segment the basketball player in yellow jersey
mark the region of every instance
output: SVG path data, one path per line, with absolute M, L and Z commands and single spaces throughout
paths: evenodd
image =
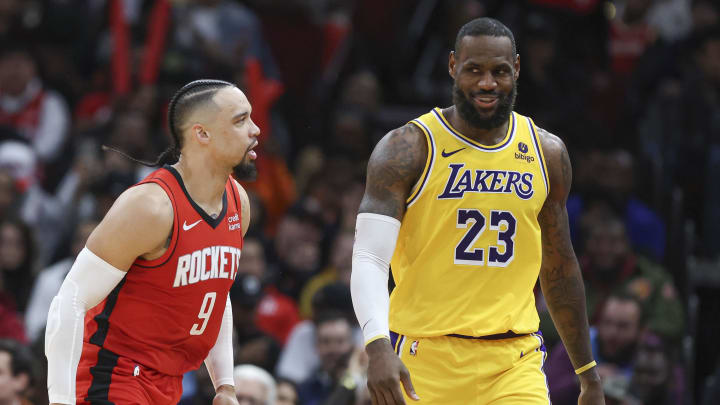
M 531 119 L 513 112 L 520 62 L 511 31 L 498 21 L 481 17 L 462 26 L 449 59 L 449 72 L 454 81 L 453 106 L 436 109 L 387 134 L 377 145 L 369 161 L 366 190 L 357 220 L 351 287 L 356 314 L 362 328 L 369 357 L 368 384 L 374 405 L 396 405 L 411 400 L 440 405 L 508 405 L 549 404 L 549 392 L 542 367 L 546 355 L 532 292 L 538 276 L 552 316 L 581 382 L 580 405 L 604 404 L 600 380 L 591 354 L 582 278 L 570 240 L 565 204 L 572 178 L 567 150 L 559 138 L 535 126 Z M 397 283 L 390 298 L 386 292 L 389 266 Z

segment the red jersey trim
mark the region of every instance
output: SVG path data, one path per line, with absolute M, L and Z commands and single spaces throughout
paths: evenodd
M 165 165 L 163 168 L 171 173 L 175 178 L 178 184 L 185 195 L 188 201 L 194 209 L 206 223 L 214 229 L 219 225 L 224 222 L 228 210 L 227 189 L 226 187 L 222 197 L 222 202 L 223 206 L 221 211 L 215 219 L 209 215 L 198 205 L 194 201 L 191 197 L 186 188 L 183 180 L 178 171 L 173 166 Z

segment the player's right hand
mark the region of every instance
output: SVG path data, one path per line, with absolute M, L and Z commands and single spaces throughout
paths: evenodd
M 387 339 L 378 339 L 367 345 L 366 350 L 369 360 L 367 381 L 373 405 L 404 405 L 406 404 L 401 391 L 401 384 L 409 398 L 417 401 L 420 399 L 414 390 L 408 370 L 394 351 Z

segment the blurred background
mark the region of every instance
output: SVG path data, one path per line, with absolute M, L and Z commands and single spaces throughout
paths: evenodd
M 249 184 L 253 220 L 244 245 L 239 276 L 231 293 L 235 318 L 236 384 L 241 405 L 343 405 L 371 403 L 363 382 L 366 364 L 350 299 L 349 284 L 355 215 L 364 189 L 364 172 L 371 149 L 382 135 L 437 106 L 450 106 L 452 82 L 446 64 L 458 29 L 473 17 L 494 16 L 514 31 L 521 61 L 517 110 L 566 142 L 574 166 L 574 184 L 568 204 L 573 241 L 585 278 L 593 346 L 609 404 L 720 404 L 720 325 L 720 4 L 703 0 L 0 0 L 0 404 L 47 404 L 43 339 L 49 305 L 85 240 L 119 194 L 151 171 L 99 146 L 115 146 L 136 157 L 153 161 L 169 142 L 165 112 L 171 95 L 185 83 L 203 77 L 236 82 L 253 104 L 253 118 L 261 129 L 257 182 Z M 537 288 L 537 302 L 550 355 L 545 367 L 554 404 L 575 404 L 579 386 Z M 204 367 L 185 376 L 183 404 L 209 404 L 214 391 Z

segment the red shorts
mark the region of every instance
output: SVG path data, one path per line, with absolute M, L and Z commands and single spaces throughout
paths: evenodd
M 182 391 L 182 376 L 170 376 L 145 367 L 125 357 L 119 356 L 98 346 L 84 342 L 82 355 L 78 366 L 76 384 L 76 405 L 111 405 L 154 405 L 177 404 L 181 397 Z

